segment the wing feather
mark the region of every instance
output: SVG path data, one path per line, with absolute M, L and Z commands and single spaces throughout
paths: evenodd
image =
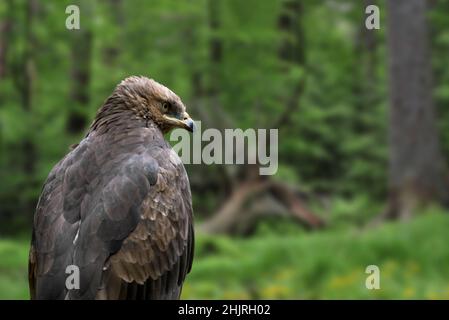
M 123 243 L 121 249 L 109 259 L 110 273 L 123 281 L 124 291 L 128 287 L 132 288 L 136 285 L 151 288 L 150 292 L 147 290 L 138 292 L 145 292 L 145 298 L 159 299 L 170 298 L 179 298 L 181 287 L 186 275 L 190 270 L 193 257 L 193 236 L 191 199 L 188 179 L 181 162 L 170 162 L 170 166 L 160 169 L 158 176 L 157 183 L 150 191 L 141 208 L 141 219 L 136 228 Z M 100 294 L 117 299 L 117 294 L 113 292 L 105 294 L 104 292 Z M 129 297 L 134 296 L 134 289 L 130 289 Z M 164 157 L 172 158 L 173 154 L 168 154 Z
M 159 132 L 144 127 L 130 132 L 125 130 L 114 135 L 89 136 L 54 167 L 45 184 L 36 210 L 29 263 L 30 295 L 37 299 L 117 299 L 130 298 L 147 299 L 178 298 L 181 285 L 191 265 L 193 240 L 191 199 L 188 178 L 181 163 Z M 70 263 L 80 267 L 80 290 L 65 289 L 65 269 Z

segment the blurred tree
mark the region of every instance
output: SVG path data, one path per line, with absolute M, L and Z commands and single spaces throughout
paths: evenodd
M 218 94 L 219 80 L 219 76 L 218 72 L 220 64 L 222 61 L 222 48 L 223 46 L 222 41 L 219 35 L 221 25 L 220 18 L 220 0 L 208 0 L 209 18 L 210 37 L 209 46 L 210 70 L 210 79 L 207 92 L 210 96 L 214 96 Z
M 296 208 L 304 208 L 304 196 L 327 206 L 316 209 L 330 214 L 341 196 L 349 201 L 372 203 L 374 208 L 387 197 L 388 158 L 386 113 L 388 108 L 386 52 L 388 26 L 384 24 L 385 1 L 335 0 L 318 1 L 304 0 L 261 1 L 257 0 L 141 1 L 108 0 L 104 1 L 73 0 L 56 1 L 0 0 L 0 191 L 1 229 L 12 229 L 10 220 L 28 222 L 42 183 L 51 168 L 67 151 L 67 146 L 78 140 L 98 107 L 121 79 L 132 74 L 148 75 L 174 89 L 185 101 L 194 118 L 202 121 L 202 128 L 279 128 L 279 171 L 265 182 L 255 178 L 258 168 L 236 165 L 188 165 L 196 214 L 200 218 L 209 218 L 229 204 L 236 215 L 243 212 L 246 218 L 263 216 L 259 213 L 292 215 L 292 204 L 286 198 L 302 201 Z M 446 67 L 449 44 L 448 0 L 434 1 L 430 12 L 432 51 L 431 59 L 435 78 L 435 103 L 440 144 L 447 162 L 449 158 L 449 72 Z M 67 30 L 64 23 L 67 4 L 80 5 L 82 30 Z M 381 30 L 365 29 L 365 9 L 368 4 L 378 4 L 381 10 Z M 422 42 L 413 40 L 415 45 L 406 54 L 418 55 Z M 29 3 L 38 3 L 37 10 L 30 16 Z M 412 90 L 413 98 L 428 90 L 426 84 L 421 91 Z M 275 182 L 288 189 L 276 192 Z M 416 133 L 418 153 L 424 153 Z M 240 224 L 241 220 L 233 220 L 231 229 Z M 424 130 L 425 124 L 419 123 L 415 130 Z M 403 156 L 396 163 L 414 158 Z M 414 78 L 417 72 L 405 67 Z M 241 225 L 254 226 L 255 222 L 249 221 Z M 410 18 L 402 17 L 408 28 Z M 236 202 L 228 201 L 238 196 L 242 198 Z M 403 163 L 400 167 L 404 170 L 410 165 Z M 422 118 L 427 120 L 427 108 Z M 406 14 L 417 15 L 409 9 Z M 362 220 L 367 218 L 363 209 Z
M 91 24 L 89 21 L 93 15 L 92 12 L 92 1 L 84 1 L 80 3 L 81 6 L 80 10 L 83 14 L 83 22 L 80 29 L 71 31 L 72 38 L 71 53 L 71 69 L 70 73 L 71 77 L 70 106 L 67 122 L 67 129 L 69 134 L 77 135 L 84 131 L 88 122 L 86 109 L 89 107 L 90 101 L 91 64 L 93 40 L 93 33 L 91 29 Z
M 411 216 L 417 206 L 434 200 L 449 204 L 449 188 L 447 173 L 441 152 L 439 139 L 436 127 L 436 119 L 432 96 L 432 88 L 431 65 L 427 24 L 426 19 L 426 0 L 388 0 L 389 23 L 388 28 L 389 41 L 390 103 L 390 152 L 389 183 L 390 193 L 389 206 L 385 214 L 386 218 L 406 218 Z
M 37 47 L 36 38 L 34 31 L 35 23 L 39 4 L 37 0 L 28 0 L 27 3 L 25 25 L 25 46 L 22 64 L 23 78 L 18 81 L 20 88 L 22 99 L 22 107 L 27 114 L 31 113 L 33 107 L 34 89 L 37 74 L 34 57 L 36 48 Z M 23 143 L 23 153 L 27 155 L 24 162 L 24 171 L 27 175 L 32 176 L 34 175 L 36 151 L 31 136 L 27 136 Z
M 112 16 L 112 22 L 116 25 L 117 31 L 117 36 L 115 42 L 105 46 L 104 51 L 104 60 L 106 64 L 113 67 L 117 67 L 117 61 L 121 52 L 121 45 L 119 45 L 123 43 L 123 31 L 125 28 L 125 18 L 124 5 L 122 0 L 108 0 L 107 3 Z
M 355 50 L 355 55 L 356 63 L 360 68 L 362 79 L 361 79 L 355 83 L 356 87 L 355 96 L 362 95 L 364 99 L 364 103 L 359 105 L 357 110 L 364 111 L 363 109 L 371 107 L 376 104 L 376 87 L 377 77 L 376 73 L 377 61 L 378 38 L 377 35 L 378 33 L 376 29 L 370 30 L 366 28 L 366 27 L 362 20 L 357 31 Z M 364 0 L 363 5 L 365 8 L 374 2 L 371 0 Z M 363 16 L 363 20 L 365 20 L 367 16 Z
M 271 177 L 259 175 L 260 163 L 253 165 L 249 164 L 240 166 L 233 172 L 228 172 L 227 180 L 231 180 L 231 190 L 228 197 L 213 216 L 202 225 L 202 230 L 209 233 L 230 233 L 234 232 L 243 233 L 248 233 L 252 231 L 256 222 L 262 217 L 274 215 L 289 215 L 307 227 L 314 229 L 323 226 L 323 221 L 308 209 L 298 192 L 286 184 L 274 181 Z M 304 65 L 305 59 L 305 43 L 302 28 L 303 7 L 302 0 L 284 0 L 278 20 L 278 26 L 281 32 L 283 40 L 278 51 L 278 56 L 284 62 L 281 66 L 284 72 Z M 287 129 L 291 115 L 297 109 L 303 89 L 303 78 L 296 80 L 283 104 L 284 108 L 277 119 L 270 118 L 264 123 L 267 127 Z M 221 45 L 212 37 L 210 55 L 212 63 L 220 62 L 221 57 Z M 210 27 L 216 33 L 219 26 L 216 7 L 211 6 L 211 20 Z M 227 117 L 221 117 L 221 123 L 226 123 L 232 127 L 237 126 Z M 218 104 L 213 107 L 220 114 L 224 114 Z M 217 3 L 214 1 L 209 2 L 213 5 Z M 270 149 L 270 141 L 266 150 Z
M 283 72 L 288 72 L 292 65 L 301 66 L 305 66 L 305 38 L 302 25 L 303 13 L 303 1 L 285 1 L 278 19 L 278 26 L 283 36 L 283 40 L 280 46 L 279 53 L 280 60 L 284 62 L 283 68 L 287 69 Z M 282 128 L 288 126 L 292 118 L 291 116 L 299 106 L 299 101 L 304 89 L 304 78 L 300 77 L 299 79 L 295 79 L 293 87 L 285 102 L 285 106 L 284 110 L 279 117 L 271 127 L 278 128 Z
M 435 1 L 429 3 L 430 10 L 428 15 L 429 19 L 429 24 L 432 43 L 432 49 L 431 47 L 432 57 L 433 75 L 435 87 L 434 94 L 434 101 L 437 114 L 438 129 L 440 136 L 440 140 L 446 162 L 449 163 L 449 123 L 447 120 L 449 116 L 449 70 L 447 67 L 447 54 L 449 47 L 449 19 L 446 18 L 449 11 L 449 1 Z
M 355 194 L 363 184 L 373 186 L 370 190 L 371 198 L 384 199 L 386 195 L 385 181 L 387 177 L 385 171 L 387 160 L 385 144 L 386 134 L 385 115 L 386 111 L 385 98 L 385 80 L 383 74 L 378 71 L 383 69 L 383 50 L 385 46 L 382 41 L 383 31 L 374 29 L 370 30 L 366 28 L 365 23 L 366 19 L 365 8 L 372 4 L 379 4 L 381 1 L 365 0 L 353 8 L 353 17 L 358 22 L 354 31 L 354 43 L 352 51 L 353 79 L 350 83 L 352 91 L 349 97 L 353 105 L 352 112 L 347 115 L 349 119 L 349 132 L 345 133 L 346 137 L 342 143 L 343 154 L 346 159 L 344 167 L 344 179 L 340 183 L 340 189 L 347 195 Z
M 0 79 L 6 76 L 7 70 L 7 55 L 9 43 L 10 39 L 9 38 L 12 26 L 11 16 L 8 11 L 11 10 L 11 0 L 7 0 L 5 6 L 5 11 L 4 15 L 1 19 L 0 24 Z
M 18 145 L 19 152 L 14 155 L 19 159 L 21 174 L 20 180 L 17 184 L 21 191 L 20 196 L 15 199 L 17 208 L 25 213 L 21 216 L 29 218 L 32 214 L 35 203 L 32 191 L 38 183 L 35 176 L 37 154 L 35 144 L 33 133 L 34 122 L 31 115 L 33 111 L 33 106 L 35 98 L 35 89 L 37 78 L 37 74 L 35 62 L 35 56 L 38 43 L 35 31 L 40 5 L 39 0 L 26 0 L 25 2 L 19 3 L 10 3 L 9 8 L 19 9 L 20 7 L 25 12 L 22 27 L 15 21 L 11 25 L 12 31 L 11 37 L 16 43 L 15 53 L 11 62 L 11 75 L 16 93 L 20 102 L 22 120 L 29 129 L 22 137 Z M 24 39 L 23 45 L 19 47 L 20 38 Z M 15 14 L 13 10 L 9 14 Z

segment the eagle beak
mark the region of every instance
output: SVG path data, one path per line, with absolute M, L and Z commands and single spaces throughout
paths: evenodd
M 191 118 L 189 114 L 186 112 L 184 112 L 183 116 L 183 120 L 179 122 L 181 122 L 181 127 L 182 127 L 187 130 L 191 132 L 194 132 L 196 128 L 195 123 Z
M 188 131 L 192 132 L 196 131 L 196 127 L 195 122 L 190 118 L 188 118 L 183 121 L 183 122 L 185 126 L 185 127 Z
M 195 123 L 186 112 L 184 114 L 182 118 L 184 119 L 182 120 L 164 115 L 164 117 L 167 122 L 172 124 L 173 126 L 182 128 L 187 130 L 193 133 L 196 129 L 196 127 Z

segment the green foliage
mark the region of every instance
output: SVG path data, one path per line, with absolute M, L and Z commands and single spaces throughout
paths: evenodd
M 270 234 L 259 235 L 251 239 L 233 239 L 221 236 L 198 236 L 194 266 L 187 280 L 183 293 L 183 299 L 246 299 L 250 298 L 261 299 L 342 299 L 447 299 L 449 295 L 447 280 L 449 276 L 449 250 L 446 244 L 449 240 L 447 231 L 449 224 L 447 213 L 434 208 L 409 223 L 397 223 L 384 225 L 380 228 L 365 231 L 344 229 L 321 232 L 313 234 L 301 233 L 282 235 Z M 0 299 L 28 299 L 27 270 L 28 242 L 3 240 L 0 243 Z M 365 285 L 365 267 L 372 264 L 378 265 L 380 269 L 381 290 L 366 290 Z
M 262 234 L 250 239 L 234 239 L 222 236 L 198 236 L 193 268 L 186 281 L 182 298 L 187 299 L 392 299 L 449 299 L 449 249 L 447 245 L 448 239 L 449 218 L 446 212 L 437 209 L 433 209 L 410 222 L 386 224 L 379 228 L 362 231 L 355 229 L 337 229 L 311 234 L 298 232 L 281 235 L 280 233 Z M 0 245 L 0 299 L 28 299 L 27 270 L 28 242 L 21 241 L 1 240 Z M 365 286 L 365 267 L 372 264 L 380 267 L 380 290 L 367 290 Z
M 429 14 L 429 19 L 432 31 L 434 36 L 431 38 L 432 42 L 432 60 L 434 73 L 435 93 L 435 101 L 437 116 L 438 114 L 440 134 L 442 142 L 442 147 L 447 159 L 449 156 L 449 124 L 447 120 L 449 116 L 449 71 L 447 70 L 446 63 L 444 58 L 446 53 L 449 48 L 449 23 L 445 13 L 449 8 L 449 2 L 446 0 L 436 2 L 435 8 Z
M 293 110 L 288 115 L 291 124 L 279 128 L 279 179 L 285 179 L 305 190 L 350 197 L 363 194 L 375 200 L 384 199 L 387 185 L 387 69 L 385 28 L 374 32 L 374 48 L 366 49 L 363 44 L 364 8 L 361 1 L 331 2 L 303 1 L 299 22 L 289 31 L 279 29 L 279 20 L 284 5 L 283 1 L 200 1 L 192 2 L 153 0 L 150 5 L 147 1 L 120 1 L 121 7 L 114 7 L 114 1 L 41 1 L 32 27 L 34 43 L 25 40 L 26 0 L 0 4 L 0 19 L 11 18 L 15 22 L 8 38 L 7 66 L 8 72 L 0 81 L 0 202 L 3 217 L 30 224 L 32 212 L 44 180 L 52 166 L 67 152 L 68 146 L 82 138 L 83 132 L 72 136 L 66 129 L 70 110 L 78 111 L 91 121 L 97 109 L 119 81 L 128 75 L 137 74 L 148 75 L 174 89 L 188 105 L 193 116 L 207 125 L 207 119 L 201 119 L 198 108 L 206 108 L 213 111 L 216 103 L 220 104 L 236 127 L 273 127 L 274 121 L 288 106 L 288 101 L 300 83 L 305 84 Z M 448 1 L 440 1 L 430 10 L 429 19 L 432 29 L 432 55 L 436 81 L 435 95 L 443 150 L 449 159 L 449 128 L 447 122 L 449 73 L 445 71 L 449 24 L 446 18 Z M 93 43 L 90 64 L 89 101 L 81 106 L 70 97 L 73 86 L 73 49 L 77 47 L 77 32 L 65 29 L 65 9 L 68 4 L 79 4 L 81 11 L 81 27 L 91 33 Z M 35 75 L 31 110 L 23 110 L 21 89 L 17 82 L 23 77 L 23 56 L 27 46 L 32 46 Z M 280 57 L 279 50 L 285 42 L 292 44 L 304 52 L 294 51 L 294 55 L 304 55 L 304 62 L 288 61 Z M 221 45 L 220 61 L 211 61 L 211 41 L 218 41 Z M 216 88 L 217 100 L 198 96 L 197 90 L 207 91 Z M 217 6 L 217 29 L 211 29 L 211 4 Z M 220 203 L 221 197 L 208 194 L 206 203 Z M 31 156 L 34 167 L 31 173 L 24 170 L 25 163 Z M 28 139 L 35 150 L 31 153 L 22 145 Z M 382 26 L 386 26 L 385 14 L 381 14 Z M 208 204 L 201 213 L 212 211 Z M 381 13 L 386 8 L 381 0 Z
M 21 241 L 4 240 L 0 240 L 0 300 L 7 299 L 29 299 L 28 282 L 27 275 L 29 243 Z
M 123 5 L 117 9 L 111 0 L 97 1 L 81 0 L 41 1 L 32 26 L 33 42 L 26 39 L 26 0 L 0 1 L 0 22 L 11 18 L 13 26 L 7 37 L 6 75 L 0 79 L 0 234 L 28 233 L 39 192 L 49 171 L 67 152 L 70 145 L 79 141 L 84 133 L 69 134 L 67 125 L 71 112 L 75 110 L 91 121 L 96 111 L 118 82 L 129 75 L 147 75 L 170 87 L 182 97 L 194 118 L 210 126 L 201 116 L 201 107 L 213 114 L 218 103 L 236 127 L 271 128 L 286 109 L 289 123 L 279 126 L 279 172 L 274 178 L 323 198 L 327 204 L 313 203 L 312 208 L 327 220 L 327 231 L 310 235 L 286 219 L 268 219 L 258 224 L 255 239 L 236 239 L 199 236 L 195 266 L 184 291 L 187 298 L 448 298 L 446 232 L 448 222 L 443 215 L 427 215 L 405 225 L 395 224 L 364 232 L 356 229 L 382 211 L 387 189 L 388 94 L 385 1 L 378 1 L 381 8 L 381 29 L 372 33 L 374 45 L 371 49 L 364 46 L 364 1 L 321 1 L 303 0 L 300 18 L 290 31 L 280 29 L 279 22 L 285 1 L 201 0 L 197 1 L 153 0 L 117 1 Z M 435 1 L 429 11 L 430 36 L 439 132 L 445 157 L 449 159 L 449 74 L 446 61 L 449 47 L 449 0 Z M 73 100 L 73 54 L 78 34 L 65 28 L 65 7 L 70 4 L 79 4 L 81 9 L 81 27 L 92 34 L 92 50 L 89 60 L 88 102 L 81 104 Z M 0 298 L 27 298 L 26 266 L 28 242 L 2 240 L 0 244 Z M 198 221 L 216 210 L 228 191 L 220 177 L 219 166 L 188 166 L 187 170 L 199 169 L 201 178 L 191 179 L 195 214 Z M 23 77 L 25 73 L 24 54 L 31 47 L 34 75 L 31 109 L 24 108 Z M 364 288 L 364 265 L 377 263 L 383 271 L 382 291 L 369 291 Z M 297 48 L 290 60 L 281 57 L 280 48 L 287 43 Z M 213 62 L 211 45 L 214 40 L 220 43 L 221 55 Z M 211 28 L 211 4 L 216 5 L 216 28 Z M 299 96 L 290 105 L 289 100 L 296 90 Z M 26 165 L 31 158 L 33 169 L 27 170 Z
M 447 299 L 449 295 L 447 279 L 449 267 L 449 251 L 446 244 L 449 239 L 446 231 L 449 226 L 449 220 L 446 214 L 428 213 L 411 222 L 390 224 L 364 232 L 353 230 L 336 230 L 311 234 L 288 235 L 284 236 L 276 235 L 258 237 L 248 240 L 233 240 L 223 237 L 199 237 L 195 263 L 184 289 L 183 298 L 218 299 L 364 299 Z M 381 290 L 367 290 L 365 286 L 365 267 L 372 264 L 378 265 L 380 269 Z

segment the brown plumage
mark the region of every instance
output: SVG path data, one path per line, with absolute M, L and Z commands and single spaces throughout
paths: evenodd
M 180 98 L 170 90 L 154 81 L 144 77 L 130 77 L 121 82 L 100 109 L 85 138 L 52 169 L 45 183 L 36 209 L 29 262 L 29 278 L 31 299 L 179 299 L 183 282 L 192 265 L 194 240 L 191 198 L 189 181 L 181 160 L 164 139 L 163 134 L 178 126 L 193 131 L 193 122 L 188 115 Z M 70 265 L 78 266 L 80 271 L 80 288 L 68 290 L 66 286 L 66 268 Z

